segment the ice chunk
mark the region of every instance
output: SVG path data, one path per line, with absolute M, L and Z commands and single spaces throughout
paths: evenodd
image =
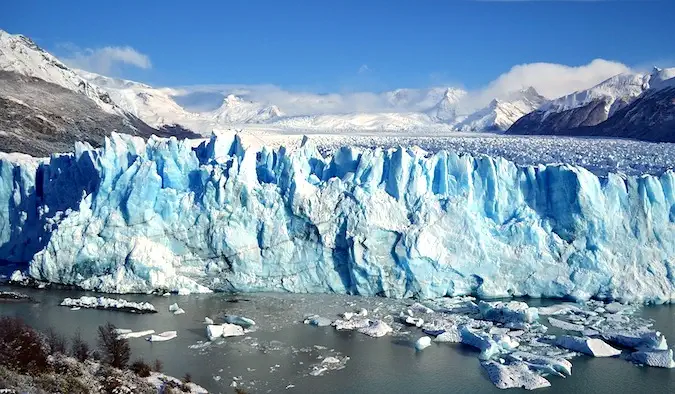
M 204 324 L 211 325 L 215 324 L 214 323 L 214 322 L 211 318 L 207 317 L 205 317 L 204 320 Z
M 207 325 L 206 330 L 208 339 L 212 341 L 223 336 L 224 328 L 222 325 Z
M 171 312 L 175 315 L 183 314 L 186 312 L 181 308 L 179 307 L 177 303 L 176 303 L 169 305 L 169 312 Z
M 480 301 L 478 307 L 483 319 L 502 323 L 515 322 L 519 322 L 532 323 L 538 319 L 538 312 L 537 308 L 529 307 L 526 303 L 517 301 L 501 302 L 490 302 Z
M 387 335 L 393 331 L 389 325 L 384 322 L 380 320 L 370 321 L 369 326 L 358 329 L 359 332 L 367 335 L 373 337 L 381 337 Z
M 145 302 L 138 303 L 127 301 L 123 299 L 116 299 L 101 297 L 95 297 L 83 296 L 76 299 L 66 298 L 61 302 L 61 306 L 86 308 L 101 309 L 106 309 L 117 310 L 136 313 L 155 313 L 157 312 L 155 308 L 152 304 Z
M 249 328 L 254 325 L 256 324 L 254 320 L 244 317 L 235 315 L 225 315 L 224 320 L 226 323 L 238 325 L 244 328 Z
M 306 324 L 321 327 L 328 326 L 332 324 L 332 322 L 330 319 L 326 318 L 316 315 L 312 315 L 308 317 L 304 320 L 304 324 Z
M 545 307 L 541 307 L 537 308 L 538 310 L 538 314 L 543 316 L 550 315 L 561 315 L 568 314 L 571 312 L 577 312 L 582 310 L 578 305 L 566 303 L 567 304 L 558 304 L 552 305 Z
M 420 351 L 431 345 L 432 340 L 429 336 L 425 336 L 420 338 L 415 342 L 415 346 L 416 350 Z
M 133 331 L 130 329 L 117 328 L 113 330 L 114 333 L 119 335 L 120 334 L 125 334 L 130 333 Z
M 222 336 L 224 337 L 241 336 L 245 334 L 243 327 L 233 324 L 226 323 L 221 325 L 223 330 Z
M 444 343 L 458 343 L 462 342 L 461 340 L 461 336 L 459 330 L 456 328 L 450 328 L 435 338 L 434 341 Z
M 432 309 L 420 303 L 414 303 L 414 304 L 410 306 L 410 310 L 416 313 L 429 314 L 434 312 Z
M 167 331 L 154 335 L 152 335 L 146 339 L 149 341 L 152 342 L 160 342 L 167 341 L 173 339 L 177 337 L 177 332 L 175 331 Z
M 654 367 L 669 368 L 675 368 L 675 362 L 673 359 L 673 349 L 668 349 L 666 350 L 648 350 L 638 351 L 631 354 L 631 358 L 634 362 Z
M 139 338 L 154 334 L 156 332 L 153 330 L 143 330 L 145 331 L 131 332 L 122 333 L 118 335 L 117 336 L 118 339 L 122 339 Z
M 531 367 L 547 373 L 560 374 L 567 376 L 571 375 L 572 365 L 569 361 L 563 358 L 541 355 L 528 352 L 516 351 L 508 355 L 513 359 L 527 362 Z
M 473 331 L 467 327 L 462 327 L 459 331 L 461 338 L 461 342 L 478 349 L 481 351 L 479 358 L 483 360 L 491 359 L 495 355 L 500 353 L 502 349 L 493 339 L 489 334 Z
M 586 329 L 585 326 L 577 324 L 571 323 L 561 320 L 550 317 L 549 316 L 548 320 L 551 325 L 558 328 L 569 331 L 577 331 L 582 332 Z
M 614 343 L 620 346 L 637 349 L 642 348 L 660 350 L 664 350 L 668 349 L 667 339 L 659 331 L 637 330 L 633 331 L 627 330 L 606 330 L 601 333 L 602 337 L 609 342 Z
M 358 329 L 365 328 L 370 326 L 370 320 L 366 318 L 355 318 L 348 320 L 344 320 L 338 319 L 331 324 L 338 330 L 353 330 Z
M 405 323 L 412 326 L 420 327 L 424 324 L 424 320 L 421 318 L 415 318 L 410 316 L 406 316 L 404 320 Z
M 612 347 L 600 339 L 562 335 L 556 339 L 555 345 L 568 349 L 596 357 L 612 357 L 621 354 L 621 351 Z
M 492 361 L 485 361 L 481 363 L 486 370 L 492 382 L 500 389 L 517 388 L 523 388 L 530 390 L 547 387 L 551 386 L 550 382 L 540 375 L 528 368 L 527 364 L 520 362 L 515 362 L 509 365 L 505 365 Z

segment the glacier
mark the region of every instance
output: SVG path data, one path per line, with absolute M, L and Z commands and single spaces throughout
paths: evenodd
M 487 298 L 519 296 L 585 299 L 595 298 L 628 302 L 666 303 L 675 300 L 675 172 L 636 176 L 611 173 L 601 177 L 572 164 L 521 166 L 502 158 L 400 147 L 391 149 L 343 147 L 324 157 L 308 138 L 297 150 L 247 147 L 236 133 L 215 134 L 203 141 L 152 138 L 148 140 L 113 133 L 98 150 L 79 142 L 74 152 L 41 160 L 13 160 L 8 156 L 0 156 L 0 262 L 28 263 L 27 272 L 35 279 L 112 293 L 145 292 L 161 289 L 173 291 L 241 291 L 326 292 L 416 298 L 469 295 Z

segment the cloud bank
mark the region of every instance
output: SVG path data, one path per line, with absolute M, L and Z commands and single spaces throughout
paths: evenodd
M 191 110 L 206 110 L 216 108 L 224 95 L 235 94 L 249 100 L 276 105 L 288 115 L 332 114 L 356 112 L 410 112 L 423 111 L 435 105 L 443 96 L 445 89 L 452 86 L 442 86 L 423 89 L 402 89 L 380 93 L 370 92 L 337 93 L 321 94 L 306 92 L 291 91 L 272 85 L 205 85 L 183 87 L 176 89 L 182 96 L 177 101 Z M 468 91 L 459 104 L 461 112 L 469 113 L 486 105 L 494 98 L 505 98 L 515 91 L 533 86 L 542 95 L 551 99 L 591 87 L 617 74 L 631 72 L 630 67 L 618 62 L 601 59 L 596 59 L 585 65 L 573 66 L 550 63 L 532 63 L 513 66 L 510 70 L 500 75 L 485 86 Z M 210 102 L 203 99 L 209 97 Z
M 100 48 L 80 48 L 72 44 L 61 44 L 60 47 L 67 53 L 60 59 L 66 64 L 72 67 L 105 75 L 115 74 L 123 66 L 130 66 L 142 69 L 149 69 L 153 67 L 150 58 L 146 55 L 129 46 L 108 46 Z

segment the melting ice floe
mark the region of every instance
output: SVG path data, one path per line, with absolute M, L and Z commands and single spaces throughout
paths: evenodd
M 219 134 L 197 147 L 189 141 L 142 139 L 113 134 L 99 150 L 79 143 L 73 154 L 54 156 L 49 161 L 29 163 L 0 159 L 0 235 L 0 256 L 11 262 L 31 261 L 28 271 L 33 278 L 107 292 L 145 292 L 157 289 L 198 292 L 210 290 L 324 292 L 427 298 L 473 294 L 483 297 L 521 296 L 617 299 L 621 301 L 670 303 L 675 293 L 675 228 L 672 224 L 675 201 L 675 174 L 671 170 L 659 175 L 625 176 L 613 173 L 601 178 L 574 164 L 519 167 L 507 160 L 484 156 L 457 155 L 444 150 L 431 154 L 419 149 L 363 149 L 345 146 L 326 158 L 309 141 L 293 153 L 285 149 L 245 148 L 237 136 Z

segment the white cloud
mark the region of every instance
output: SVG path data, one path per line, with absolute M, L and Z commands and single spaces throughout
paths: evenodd
M 557 98 L 576 91 L 589 88 L 617 74 L 631 72 L 630 68 L 622 63 L 600 59 L 596 59 L 585 65 L 577 66 L 572 66 L 550 63 L 532 63 L 513 66 L 508 72 L 502 74 L 483 88 L 472 92 L 464 105 L 468 109 L 479 107 L 484 105 L 494 98 L 503 98 L 511 92 L 530 87 L 534 87 L 540 94 L 548 98 Z
M 130 66 L 144 69 L 148 69 L 152 68 L 150 58 L 146 55 L 129 46 L 108 46 L 100 48 L 80 48 L 72 44 L 63 44 L 59 46 L 67 52 L 60 58 L 63 62 L 70 66 L 88 71 L 106 75 L 117 72 L 121 66 Z
M 358 70 L 358 74 L 363 74 L 368 72 L 372 70 L 370 68 L 367 64 L 364 64 L 360 66 Z

